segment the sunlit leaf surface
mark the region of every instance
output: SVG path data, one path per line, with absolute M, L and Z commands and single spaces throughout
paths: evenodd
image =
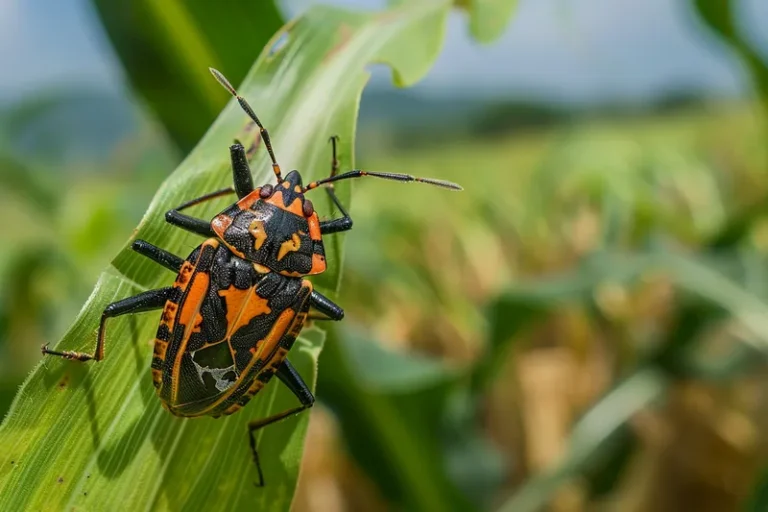
M 43 359 L 22 388 L 0 431 L 0 510 L 73 509 L 99 510 L 118 503 L 126 510 L 191 509 L 288 509 L 295 487 L 308 415 L 304 414 L 261 432 L 259 445 L 267 486 L 260 490 L 253 485 L 256 476 L 247 445 L 246 423 L 249 419 L 260 418 L 294 405 L 297 399 L 274 381 L 244 410 L 226 419 L 177 419 L 164 411 L 155 396 L 148 369 L 158 314 L 150 313 L 110 321 L 104 362 L 83 364 L 51 358 Z M 449 1 L 408 3 L 383 13 L 362 15 L 331 8 L 314 8 L 274 36 L 239 88 L 269 129 L 282 169 L 301 169 L 306 181 L 327 175 L 330 169 L 329 135 L 341 135 L 341 168 L 351 168 L 354 131 L 359 95 L 368 75 L 364 67 L 372 61 L 392 63 L 399 83 L 412 84 L 426 72 L 440 48 Z M 236 137 L 252 152 L 251 164 L 257 184 L 273 179 L 259 136 L 233 101 L 190 154 L 158 191 L 135 235 L 184 257 L 202 240 L 165 224 L 163 212 L 189 199 L 229 184 L 231 177 L 228 147 Z M 169 272 L 125 248 L 101 276 L 93 294 L 63 340 L 53 344 L 57 349 L 92 351 L 99 316 L 106 304 L 146 289 L 169 285 L 174 277 Z M 309 383 L 315 380 L 316 361 L 324 337 L 317 331 L 306 331 L 289 357 Z M 337 240 L 325 242 L 331 268 L 315 283 L 332 296 L 338 282 L 341 254 Z M 224 199 L 194 210 L 196 216 L 210 218 L 228 203 Z M 313 200 L 321 213 L 330 214 L 329 201 L 318 191 Z M 349 186 L 339 186 L 341 199 L 349 201 Z

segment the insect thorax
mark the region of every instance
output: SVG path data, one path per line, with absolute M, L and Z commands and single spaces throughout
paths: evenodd
M 276 205 L 274 200 L 257 200 L 249 203 L 243 200 L 224 211 L 212 221 L 212 227 L 227 247 L 240 257 L 264 266 L 275 272 L 290 276 L 300 276 L 320 273 L 325 270 L 325 256 L 323 243 L 319 230 L 319 221 L 315 212 L 308 218 Z

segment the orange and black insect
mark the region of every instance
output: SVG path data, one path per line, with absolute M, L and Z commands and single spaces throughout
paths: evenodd
M 242 407 L 275 375 L 299 400 L 299 406 L 249 424 L 249 442 L 261 485 L 264 481 L 253 434 L 261 428 L 313 406 L 315 397 L 286 357 L 307 319 L 340 321 L 344 315 L 343 309 L 315 290 L 306 276 L 324 272 L 326 265 L 322 235 L 350 230 L 353 222 L 334 192 L 333 181 L 368 176 L 404 181 L 417 181 L 459 190 L 458 184 L 394 173 L 378 173 L 355 170 L 338 175 L 337 139 L 332 137 L 332 166 L 330 177 L 303 186 L 300 172 L 293 170 L 284 177 L 274 155 L 269 135 L 250 106 L 218 71 L 210 69 L 218 81 L 234 95 L 245 112 L 258 125 L 278 183 L 254 187 L 245 149 L 238 142 L 230 147 L 234 186 L 198 197 L 166 213 L 167 222 L 208 238 L 184 260 L 143 240 L 136 240 L 131 248 L 178 274 L 173 286 L 152 290 L 107 305 L 102 315 L 94 353 L 49 350 L 45 345 L 42 353 L 80 361 L 103 360 L 106 319 L 162 308 L 151 367 L 154 385 L 164 407 L 175 415 L 186 417 L 231 415 Z M 181 210 L 233 192 L 240 199 L 209 222 L 182 214 Z M 324 184 L 328 194 L 342 217 L 321 221 L 305 193 Z

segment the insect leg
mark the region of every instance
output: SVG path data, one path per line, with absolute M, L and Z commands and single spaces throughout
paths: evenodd
M 209 222 L 183 214 L 174 209 L 167 211 L 165 217 L 167 222 L 173 225 L 207 238 L 216 236 L 210 226 Z
M 214 237 L 216 236 L 210 226 L 210 222 L 180 213 L 182 210 L 213 199 L 234 193 L 236 191 L 231 187 L 227 187 L 222 189 L 212 192 L 186 202 L 179 206 L 167 212 L 165 216 L 167 222 L 196 234 L 206 237 Z
M 169 252 L 155 246 L 141 239 L 133 241 L 132 249 L 142 255 L 149 258 L 170 270 L 177 273 L 179 272 L 183 264 L 184 260 Z
M 215 236 L 208 221 L 196 218 L 180 213 L 183 209 L 220 197 L 233 193 L 237 194 L 238 198 L 242 198 L 254 190 L 251 173 L 244 148 L 237 142 L 230 147 L 230 153 L 233 171 L 233 177 L 234 187 L 229 187 L 212 192 L 191 200 L 166 213 L 166 222 L 203 236 L 208 237 Z
M 277 368 L 276 375 L 300 401 L 301 406 L 293 408 L 260 420 L 252 421 L 248 424 L 250 446 L 259 475 L 259 482 L 257 486 L 261 487 L 265 484 L 256 446 L 255 432 L 271 424 L 298 413 L 313 406 L 315 401 L 314 396 L 302 378 L 287 359 Z
M 353 222 L 347 211 L 341 203 L 332 187 L 326 187 L 326 191 L 334 204 L 342 214 L 341 218 L 334 219 L 320 222 L 320 230 L 322 234 L 328 234 L 351 230 L 353 226 Z
M 331 200 L 335 206 L 342 214 L 342 218 L 325 221 L 320 222 L 321 234 L 327 234 L 350 230 L 353 224 L 352 220 L 336 195 L 333 183 L 329 183 L 325 188 Z M 339 168 L 339 161 L 337 155 L 337 145 L 339 138 L 336 134 L 329 139 L 332 145 L 331 171 L 330 178 L 334 177 L 338 174 Z
M 85 353 L 72 351 L 59 351 L 49 350 L 45 344 L 42 348 L 43 354 L 52 355 L 74 360 L 83 361 L 95 360 L 100 362 L 104 357 L 104 343 L 106 322 L 108 318 L 163 308 L 167 300 L 172 297 L 175 290 L 172 286 L 164 288 L 146 291 L 140 294 L 109 304 L 103 311 L 98 333 L 96 349 L 93 355 Z
M 231 162 L 232 164 L 234 189 L 237 194 L 238 198 L 242 198 L 253 192 L 254 188 L 251 171 L 249 166 L 245 149 L 238 141 L 230 147 Z
M 344 318 L 344 310 L 329 299 L 315 290 L 313 290 L 310 296 L 310 305 L 325 316 L 319 316 L 310 314 L 309 318 L 317 320 L 330 320 L 339 321 Z

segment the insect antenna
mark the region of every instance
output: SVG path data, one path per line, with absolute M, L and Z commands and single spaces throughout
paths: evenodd
M 305 192 L 325 184 L 347 179 L 357 178 L 369 176 L 403 182 L 418 182 L 458 191 L 463 190 L 461 186 L 452 182 L 448 181 L 430 178 L 418 177 L 406 174 L 357 170 L 353 170 L 341 174 L 329 177 L 309 183 L 304 189 Z
M 222 73 L 213 68 L 209 68 L 209 70 L 217 81 L 235 97 L 243 110 L 257 125 L 260 131 L 261 137 L 264 142 L 272 162 L 273 170 L 279 183 L 283 181 L 280 167 L 276 160 L 268 131 L 264 127 L 252 108 L 244 98 L 239 95 L 235 89 Z

